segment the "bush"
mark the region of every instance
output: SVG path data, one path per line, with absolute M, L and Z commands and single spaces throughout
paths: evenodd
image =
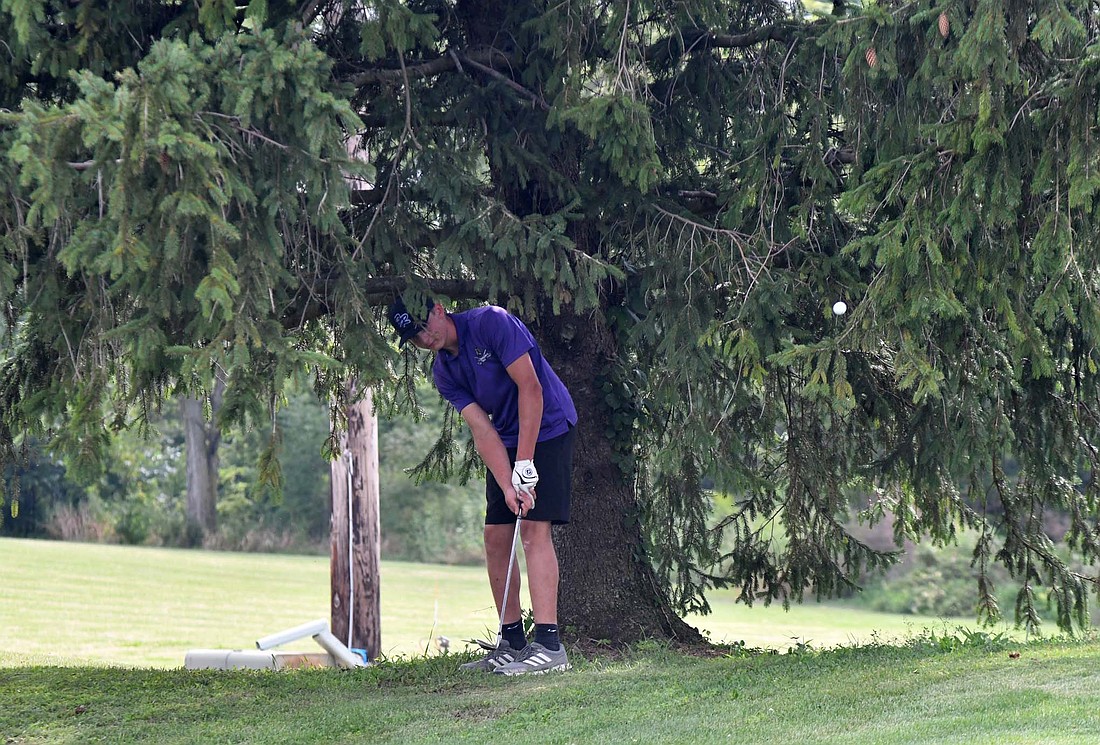
M 970 565 L 977 538 L 975 534 L 967 532 L 960 535 L 957 544 L 943 546 L 907 545 L 905 558 L 884 575 L 864 578 L 862 591 L 852 597 L 851 603 L 877 611 L 905 614 L 976 618 L 978 614 L 978 568 Z M 1013 623 L 1016 597 L 1021 585 L 1001 564 L 993 563 L 987 567 L 988 578 L 993 582 L 997 603 L 1005 620 Z M 1073 558 L 1064 546 L 1060 550 L 1064 560 L 1075 570 L 1086 573 L 1086 568 Z M 1055 609 L 1040 607 L 1040 618 L 1053 622 Z M 1047 588 L 1037 586 L 1036 593 L 1039 599 L 1045 598 Z M 1091 622 L 1100 623 L 1100 614 L 1093 608 Z
M 90 501 L 83 501 L 75 505 L 62 502 L 54 504 L 49 510 L 49 515 L 43 524 L 44 532 L 48 537 L 61 540 L 103 543 L 111 543 L 117 540 L 113 526 L 100 505 Z
M 970 565 L 973 548 L 972 544 L 941 547 L 921 545 L 910 548 L 905 560 L 882 576 L 867 581 L 862 592 L 855 597 L 865 606 L 877 611 L 907 614 L 958 617 L 976 616 L 978 611 L 978 597 L 977 593 L 978 569 Z M 1007 571 L 995 566 L 990 571 L 997 586 L 1001 588 L 1008 579 Z

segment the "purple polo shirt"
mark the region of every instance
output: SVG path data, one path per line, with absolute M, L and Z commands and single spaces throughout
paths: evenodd
M 488 414 L 505 447 L 517 447 L 519 434 L 518 388 L 505 369 L 525 353 L 530 354 L 533 366 L 542 387 L 544 403 L 538 441 L 544 441 L 561 435 L 577 422 L 577 414 L 569 392 L 543 356 L 529 330 L 519 319 L 498 306 L 486 306 L 448 315 L 455 323 L 459 348 L 458 355 L 453 355 L 445 350 L 438 352 L 433 367 L 433 377 L 438 391 L 460 412 L 471 403 L 478 403 Z

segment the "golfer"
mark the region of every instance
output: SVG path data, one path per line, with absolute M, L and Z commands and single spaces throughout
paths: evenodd
M 448 314 L 439 303 L 428 302 L 425 321 L 412 317 L 400 298 L 389 307 L 389 319 L 403 343 L 411 341 L 416 347 L 434 351 L 433 376 L 437 391 L 455 407 L 469 427 L 478 452 L 487 467 L 484 541 L 488 574 L 501 623 L 500 644 L 483 659 L 461 666 L 465 669 L 516 675 L 570 669 L 566 652 L 559 639 L 557 622 L 558 562 L 551 536 L 551 525 L 568 523 L 570 509 L 572 454 L 577 413 L 568 390 L 545 359 L 526 325 L 501 307 L 486 306 Z M 535 639 L 529 643 L 523 629 L 519 596 L 519 570 L 513 566 L 511 581 L 507 576 L 517 515 L 523 518 L 520 528 L 527 565 L 527 575 L 535 625 Z M 510 588 L 509 597 L 503 597 L 506 585 Z

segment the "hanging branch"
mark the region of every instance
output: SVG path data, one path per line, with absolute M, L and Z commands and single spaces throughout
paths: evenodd
M 507 69 L 513 67 L 513 60 L 502 51 L 495 49 L 482 49 L 467 53 L 445 54 L 437 58 L 415 65 L 391 68 L 380 68 L 363 71 L 349 80 L 356 87 L 378 82 L 399 83 L 408 80 L 430 77 L 460 68 L 459 56 L 463 62 L 472 63 L 494 69 Z
M 645 51 L 644 58 L 648 61 L 666 61 L 689 54 L 699 53 L 718 48 L 745 48 L 770 40 L 788 43 L 793 40 L 795 27 L 790 24 L 778 23 L 765 26 L 755 30 L 739 34 L 725 34 L 698 28 L 683 29 L 675 35 L 671 35 L 652 44 Z

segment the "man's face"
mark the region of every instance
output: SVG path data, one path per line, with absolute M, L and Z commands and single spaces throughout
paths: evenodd
M 409 341 L 418 348 L 437 352 L 446 346 L 447 341 L 446 336 L 447 327 L 441 307 L 437 304 L 432 309 L 424 326 L 417 335 Z

